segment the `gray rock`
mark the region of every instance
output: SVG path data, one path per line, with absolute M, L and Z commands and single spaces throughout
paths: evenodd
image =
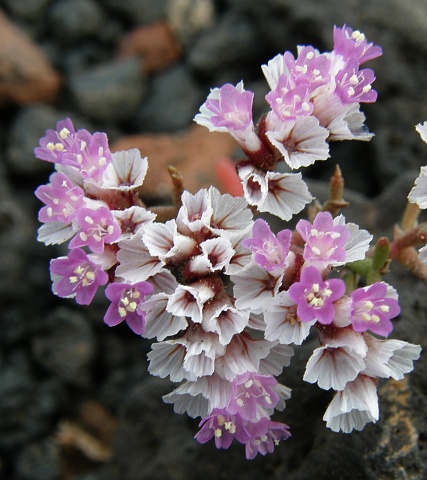
M 145 78 L 140 60 L 132 58 L 124 61 L 113 61 L 99 65 L 85 71 L 70 75 L 69 82 L 71 93 L 75 101 L 75 106 L 80 113 L 94 120 L 113 123 L 130 119 L 135 112 L 145 92 Z
M 250 62 L 259 57 L 261 44 L 257 40 L 256 27 L 253 21 L 247 16 L 239 16 L 233 12 L 229 12 L 224 15 L 215 27 L 209 30 L 198 37 L 193 44 L 189 46 L 188 57 L 188 64 L 199 74 L 206 76 L 218 75 L 218 72 L 231 67 L 237 67 L 242 64 Z
M 20 480 L 56 480 L 61 478 L 63 469 L 61 458 L 60 446 L 50 438 L 44 438 L 28 445 L 22 449 L 17 458 L 16 466 L 16 472 Z
M 87 37 L 96 37 L 106 22 L 103 12 L 99 5 L 93 0 L 59 0 L 53 3 L 49 12 L 49 23 L 58 42 L 62 44 L 76 44 Z
M 158 74 L 152 78 L 151 89 L 148 93 L 136 117 L 138 128 L 145 132 L 172 132 L 178 130 L 187 128 L 191 123 L 205 97 L 200 88 L 183 65 L 179 65 Z
M 166 19 L 166 11 L 168 0 L 119 0 L 121 1 L 113 0 L 104 0 L 104 2 L 111 11 L 121 16 L 128 21 L 135 25 L 145 25 Z
M 5 7 L 14 15 L 18 17 L 23 20 L 33 20 L 41 15 L 50 2 L 52 0 L 4 0 Z

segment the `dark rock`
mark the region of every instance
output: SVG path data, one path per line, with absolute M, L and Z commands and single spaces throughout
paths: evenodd
M 16 473 L 19 480 L 56 480 L 61 478 L 63 469 L 59 445 L 50 438 L 46 438 L 30 444 L 22 449 L 17 458 L 16 467 Z
M 93 0 L 60 0 L 52 4 L 49 14 L 49 22 L 56 39 L 59 43 L 67 45 L 80 43 L 85 37 L 96 37 L 106 22 L 101 7 Z
M 246 63 L 252 62 L 260 56 L 261 48 L 261 44 L 255 41 L 257 37 L 255 25 L 250 18 L 237 15 L 232 12 L 224 15 L 215 27 L 199 36 L 192 45 L 189 46 L 188 59 L 188 64 L 192 68 L 199 74 L 205 77 L 211 76 L 210 80 L 212 81 L 212 76 L 216 76 L 221 72 L 232 66 L 238 68 Z
M 164 20 L 166 16 L 166 9 L 168 0 L 146 0 L 142 1 L 138 0 L 122 0 L 119 2 L 115 0 L 104 0 L 104 3 L 116 14 L 118 14 L 134 25 L 145 25 L 159 21 Z
M 41 321 L 37 332 L 31 340 L 33 354 L 38 364 L 57 378 L 73 385 L 84 386 L 89 384 L 92 374 L 93 363 L 96 353 L 96 344 L 91 327 L 86 318 L 77 312 L 64 307 L 60 307 L 47 316 L 45 320 Z
M 76 103 L 76 107 L 81 114 L 95 120 L 114 123 L 118 121 L 129 120 L 136 110 L 144 94 L 144 74 L 139 60 L 135 58 L 121 61 L 114 61 L 94 67 L 83 72 L 70 75 L 70 89 Z
M 50 0 L 6 0 L 3 2 L 8 11 L 17 17 L 23 20 L 30 20 L 34 21 L 34 19 L 39 17 L 44 11 L 47 6 L 50 2 Z
M 151 81 L 151 88 L 142 104 L 137 116 L 137 125 L 145 132 L 171 132 L 184 129 L 191 125 L 194 116 L 198 111 L 200 105 L 203 101 L 204 95 L 187 70 L 182 64 L 154 76 Z

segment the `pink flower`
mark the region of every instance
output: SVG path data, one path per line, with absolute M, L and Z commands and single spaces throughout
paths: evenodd
M 61 222 L 67 224 L 71 223 L 77 210 L 83 206 L 84 191 L 79 187 L 74 185 L 68 177 L 63 173 L 54 173 L 51 178 L 51 184 L 41 186 L 34 192 L 37 198 L 47 205 L 41 208 L 39 215 L 39 220 L 44 223 L 51 222 Z
M 276 238 L 266 221 L 258 218 L 254 223 L 252 233 L 253 237 L 248 238 L 242 241 L 242 245 L 255 253 L 255 262 L 263 268 L 268 271 L 284 267 L 288 256 L 292 232 L 289 230 L 283 230 L 278 233 Z
M 313 106 L 310 101 L 309 92 L 309 88 L 307 84 L 293 84 L 289 76 L 284 74 L 279 77 L 276 88 L 268 93 L 265 98 L 277 116 L 283 120 L 290 119 L 294 119 L 300 116 L 306 116 L 311 114 L 313 110 Z
M 368 42 L 364 34 L 357 30 L 354 31 L 345 25 L 341 28 L 334 26 L 334 30 L 333 34 L 334 40 L 334 52 L 346 58 L 353 58 L 357 60 L 359 64 L 361 64 L 378 57 L 382 55 L 382 51 L 381 47 Z
M 88 208 L 81 208 L 76 214 L 76 218 L 81 228 L 80 232 L 71 240 L 69 247 L 72 248 L 87 246 L 95 253 L 102 253 L 104 250 L 104 244 L 112 243 L 118 240 L 121 234 L 120 228 L 116 222 L 110 210 L 106 207 L 102 206 L 95 210 Z
M 200 111 L 194 119 L 197 123 L 206 127 L 211 131 L 227 132 L 232 135 L 244 150 L 248 152 L 255 152 L 261 149 L 262 143 L 256 134 L 252 118 L 252 113 L 253 93 L 244 89 L 243 82 L 239 82 L 236 87 L 230 84 L 226 84 L 220 88 L 216 88 L 212 89 L 205 103 L 201 106 Z
M 351 317 L 353 325 L 353 329 L 357 332 L 362 332 L 369 330 L 379 335 L 386 336 L 392 331 L 393 327 L 390 319 L 395 317 L 400 313 L 400 309 L 397 299 L 389 296 L 387 289 L 387 285 L 383 282 L 377 282 L 367 287 L 358 289 L 352 292 L 351 296 L 352 302 L 352 308 Z
M 107 273 L 102 270 L 100 266 L 90 260 L 86 253 L 80 249 L 74 249 L 69 252 L 68 257 L 62 257 L 52 260 L 50 264 L 50 268 L 53 280 L 53 290 L 59 297 L 68 298 L 75 297 L 78 304 L 85 305 L 90 304 L 99 286 L 107 284 L 108 277 Z
M 125 321 L 133 332 L 139 335 L 144 334 L 145 319 L 145 315 L 139 308 L 140 304 L 144 302 L 145 296 L 153 293 L 153 286 L 149 283 L 144 281 L 134 284 L 111 283 L 106 289 L 105 294 L 108 299 L 112 302 L 107 311 L 104 318 L 104 322 L 111 327 Z
M 216 448 L 221 448 L 225 449 L 230 446 L 234 438 L 241 443 L 245 443 L 248 438 L 248 435 L 244 427 L 243 421 L 240 415 L 231 415 L 224 409 L 214 409 L 207 417 L 203 418 L 199 425 L 202 429 L 195 435 L 195 439 L 200 443 L 205 443 L 214 437 Z
M 336 82 L 336 91 L 343 104 L 354 103 L 372 103 L 376 101 L 377 97 L 377 92 L 372 89 L 371 85 L 375 79 L 375 75 L 373 69 L 365 69 L 359 70 L 357 61 L 351 59 L 348 64 L 341 70 L 337 74 L 335 78 Z
M 343 225 L 334 225 L 332 215 L 328 212 L 319 212 L 312 224 L 306 220 L 300 220 L 296 227 L 302 238 L 306 243 L 303 255 L 305 260 L 318 266 L 323 267 L 336 262 L 344 262 L 346 255 L 344 246 L 349 238 L 350 234 L 347 228 Z
M 62 163 L 62 158 L 64 153 L 73 149 L 74 145 L 75 133 L 74 127 L 72 121 L 68 118 L 65 119 L 58 122 L 57 121 L 56 130 L 47 130 L 45 136 L 41 138 L 39 142 L 40 146 L 35 148 L 34 152 L 36 157 L 43 160 L 55 163 Z
M 335 313 L 333 302 L 343 296 L 345 292 L 345 285 L 343 281 L 338 279 L 323 280 L 320 273 L 315 267 L 310 266 L 302 269 L 300 281 L 293 284 L 289 289 L 289 295 L 293 301 L 297 304 L 297 314 L 302 322 L 309 322 L 314 319 L 323 324 L 328 324 L 332 323 Z
M 259 453 L 264 456 L 268 453 L 273 453 L 274 447 L 278 445 L 280 440 L 285 440 L 290 437 L 289 426 L 283 423 L 273 421 L 266 417 L 262 417 L 259 421 L 246 424 L 245 428 L 248 433 L 248 438 L 245 443 L 245 447 L 246 459 L 253 459 Z
M 111 162 L 112 155 L 108 147 L 108 139 L 105 133 L 98 132 L 92 135 L 86 130 L 82 129 L 75 132 L 74 127 L 70 119 L 68 118 L 57 123 L 56 130 L 48 130 L 45 136 L 40 139 L 40 147 L 37 147 L 34 152 L 36 157 L 47 161 L 76 167 L 83 178 L 92 178 L 99 179 L 107 165 Z
M 257 417 L 257 413 L 260 407 L 267 409 L 274 409 L 280 398 L 273 389 L 277 385 L 277 381 L 272 375 L 261 375 L 247 372 L 236 377 L 231 384 L 231 393 L 229 403 L 227 407 L 227 411 L 232 414 L 240 414 L 241 417 L 249 421 L 253 420 Z

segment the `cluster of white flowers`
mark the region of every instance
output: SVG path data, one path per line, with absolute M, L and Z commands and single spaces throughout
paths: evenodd
M 100 286 L 108 284 L 104 293 L 111 303 L 103 320 L 111 327 L 124 322 L 137 334 L 155 341 L 148 356 L 150 373 L 179 384 L 163 401 L 173 404 L 176 412 L 202 418 L 196 439 L 203 443 L 213 438 L 218 448 L 227 448 L 234 439 L 245 445 L 247 458 L 271 452 L 280 440 L 290 437 L 289 426 L 271 419 L 275 410 L 283 410 L 292 391 L 276 379 L 291 362 L 295 346 L 301 345 L 314 327 L 320 342 L 307 363 L 304 380 L 336 393 L 323 418 L 333 431 L 351 432 L 378 420 L 377 378 L 402 379 L 420 355 L 420 346 L 387 338 L 393 328 L 391 320 L 400 313 L 396 289 L 379 279 L 381 264 L 370 261 L 371 234 L 320 206 L 311 220 L 299 220 L 295 230 L 283 229 L 275 235 L 263 218 L 253 219 L 253 207 L 287 221 L 313 199 L 300 173 L 280 173 L 276 167 L 282 160 L 292 170 L 329 158 L 329 141 L 349 139 L 369 140 L 372 135 L 365 130 L 359 102 L 374 102 L 377 94 L 370 86 L 375 77 L 371 69 L 360 70 L 359 65 L 381 54 L 381 49 L 367 42 L 364 35 L 347 27 L 334 30 L 334 51 L 322 54 L 312 47 L 300 47 L 296 60 L 289 52 L 276 57 L 262 68 L 272 91 L 265 97 L 272 108 L 255 127 L 252 121 L 252 93 L 244 90 L 242 83 L 213 90 L 195 120 L 213 130 L 230 132 L 248 157 L 236 165 L 243 186 L 244 198 L 221 193 L 214 187 L 193 194 L 185 190 L 167 218 L 157 221 L 156 208 L 147 209 L 137 193 L 145 178 L 149 162 L 135 149 L 111 154 L 106 134 L 75 130 L 69 118 L 61 121 L 41 139 L 35 155 L 56 165 L 49 184 L 37 188 L 36 195 L 45 205 L 40 211 L 39 240 L 49 245 L 68 241 L 69 255 L 50 261 L 54 293 L 88 306 Z M 427 207 L 427 170 L 423 170 L 409 198 Z M 377 275 L 373 281 L 347 282 L 348 278 L 356 279 L 357 262 L 367 262 Z

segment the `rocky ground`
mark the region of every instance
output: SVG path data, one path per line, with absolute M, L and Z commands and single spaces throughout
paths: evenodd
M 163 404 L 161 396 L 171 390 L 169 382 L 149 377 L 146 372 L 149 344 L 122 328 L 110 329 L 101 322 L 107 305 L 101 295 L 89 309 L 51 295 L 48 268 L 49 260 L 64 253 L 62 247 L 47 247 L 35 241 L 39 203 L 32 193 L 38 185 L 46 183 L 52 166 L 32 157 L 40 136 L 60 119 L 70 115 L 76 127 L 108 132 L 112 149 L 139 147 L 150 160 L 150 171 L 143 194 L 149 202 L 167 198 L 171 188 L 163 166 L 173 163 L 183 172 L 191 192 L 213 183 L 224 190 L 224 179 L 217 172 L 218 162 L 237 153 L 234 143 L 226 136 L 211 134 L 191 122 L 211 88 L 244 79 L 247 88 L 256 92 L 255 119 L 263 112 L 266 89 L 259 66 L 281 51 L 294 50 L 297 44 L 312 44 L 321 51 L 332 49 L 332 25 L 349 25 L 364 32 L 370 40 L 382 46 L 385 54 L 373 64 L 377 75 L 378 103 L 363 107 L 370 130 L 377 134 L 369 144 L 349 142 L 332 146 L 332 160 L 308 170 L 313 194 L 325 199 L 326 183 L 337 162 L 342 167 L 351 204 L 345 215 L 377 235 L 390 232 L 405 204 L 405 198 L 421 165 L 427 164 L 427 147 L 416 134 L 413 126 L 427 119 L 427 3 L 423 0 L 347 0 L 119 0 L 0 0 L 0 333 L 0 477 L 9 480 L 39 480 L 236 479 L 285 478 L 289 480 L 324 479 L 421 480 L 427 478 L 427 355 L 422 355 L 412 375 L 402 382 L 387 381 L 380 386 L 381 421 L 353 435 L 335 434 L 325 428 L 322 417 L 331 395 L 301 381 L 305 363 L 313 344 L 299 349 L 282 381 L 293 388 L 293 398 L 278 419 L 290 424 L 293 436 L 272 455 L 246 462 L 241 445 L 217 452 L 213 444 L 199 445 L 193 439 L 198 422 L 173 414 L 171 406 Z M 392 336 L 427 346 L 427 287 L 397 266 L 386 279 L 399 290 L 402 310 Z

